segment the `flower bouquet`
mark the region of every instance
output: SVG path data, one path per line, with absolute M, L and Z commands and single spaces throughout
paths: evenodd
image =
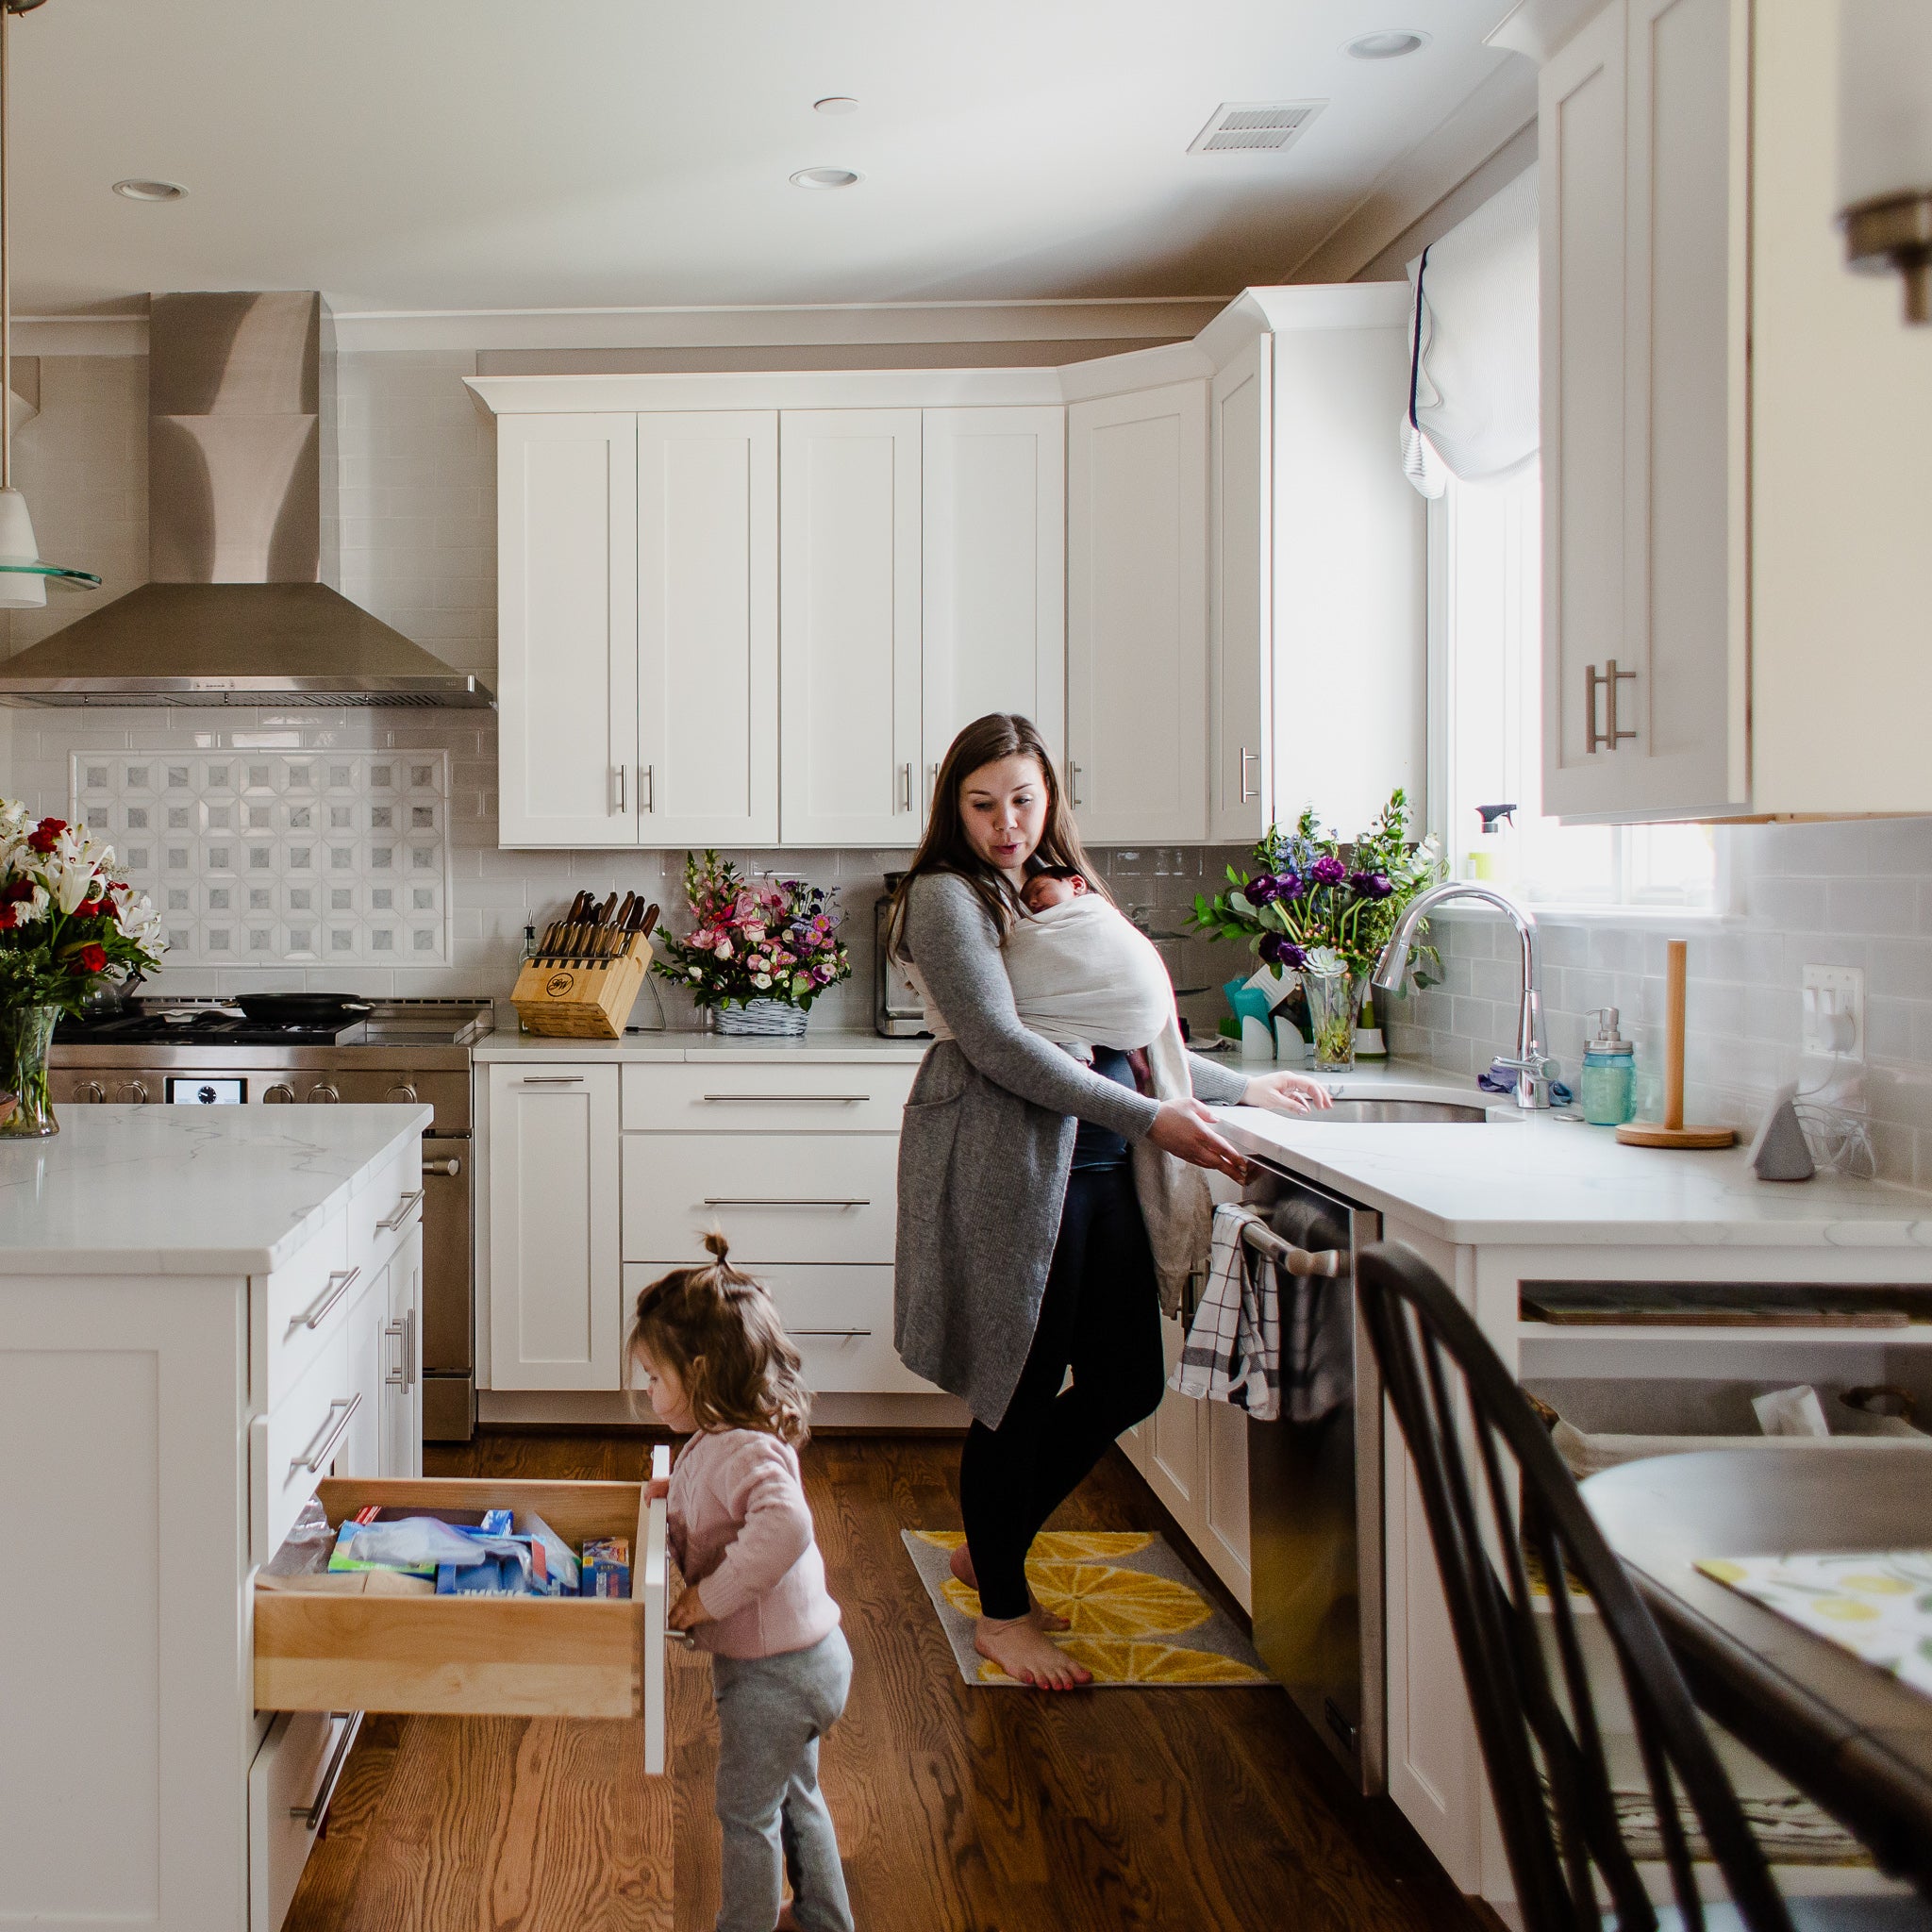
M 1371 827 L 1349 843 L 1323 834 L 1315 812 L 1307 809 L 1290 834 L 1272 827 L 1252 853 L 1259 871 L 1252 875 L 1228 867 L 1229 890 L 1214 896 L 1197 895 L 1190 925 L 1208 938 L 1245 940 L 1266 967 L 1297 973 L 1306 994 L 1318 1068 L 1352 1066 L 1357 1024 L 1372 968 L 1410 900 L 1441 877 L 1444 869 L 1434 839 L 1409 843 L 1406 793 L 1398 787 Z M 1433 983 L 1434 950 L 1424 947 L 1413 954 L 1412 980 L 1419 988 Z
M 699 1007 L 716 1011 L 720 1032 L 802 1035 L 811 1005 L 825 989 L 850 976 L 851 958 L 837 934 L 843 916 L 836 906 L 836 891 L 784 877 L 747 877 L 734 865 L 710 849 L 700 857 L 688 853 L 684 883 L 693 923 L 687 936 L 667 939 L 651 970 L 689 991 Z
M 153 904 L 115 873 L 112 849 L 93 844 L 83 829 L 51 817 L 35 822 L 23 805 L 0 799 L 0 1137 L 44 1136 L 58 1131 L 48 1094 L 47 1054 L 59 1014 L 78 1012 L 87 994 L 110 978 L 137 975 L 158 965 L 165 945 Z

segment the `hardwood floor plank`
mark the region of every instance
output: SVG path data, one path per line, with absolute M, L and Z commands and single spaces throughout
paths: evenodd
M 855 1657 L 853 1694 L 823 1754 L 822 1781 L 838 1827 L 857 1924 L 867 1932 L 1232 1932 L 1290 1925 L 1301 1932 L 1474 1932 L 1480 1923 L 1386 1801 L 1362 1802 L 1279 1690 L 1099 1691 L 1049 1698 L 966 1686 L 899 1535 L 902 1529 L 958 1527 L 957 1438 L 821 1438 L 802 1458 L 828 1576 Z M 371 1717 L 364 1726 L 285 1932 L 708 1932 L 718 1909 L 718 1844 L 711 1792 L 718 1747 L 708 1661 L 674 1648 L 667 1693 L 668 1774 L 643 1777 L 640 1724 Z M 641 1479 L 649 1465 L 647 1434 L 485 1430 L 471 1444 L 427 1451 L 428 1474 L 548 1479 Z M 1108 1457 L 1054 1521 L 1057 1528 L 1159 1528 L 1185 1550 L 1170 1520 L 1123 1457 Z M 1202 1585 L 1238 1617 L 1227 1592 L 1205 1576 Z

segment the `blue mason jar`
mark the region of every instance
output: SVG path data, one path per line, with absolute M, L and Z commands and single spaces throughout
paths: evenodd
M 1613 1127 L 1633 1119 L 1635 1108 L 1635 1063 L 1633 1043 L 1618 1036 L 1620 1012 L 1615 1007 L 1598 1009 L 1599 1033 L 1586 1047 L 1579 1082 L 1581 1109 L 1586 1123 Z

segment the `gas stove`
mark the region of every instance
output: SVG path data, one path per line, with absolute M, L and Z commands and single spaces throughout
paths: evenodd
M 294 1047 L 432 1045 L 464 1046 L 491 1029 L 491 1007 L 472 1000 L 409 1000 L 368 1003 L 367 1008 L 330 1021 L 252 1020 L 236 1007 L 218 1002 L 179 1000 L 144 1000 L 124 1010 L 62 1019 L 56 1036 L 57 1047 Z

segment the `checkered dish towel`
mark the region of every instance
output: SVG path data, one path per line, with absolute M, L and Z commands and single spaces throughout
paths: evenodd
M 1226 1401 L 1257 1420 L 1275 1420 L 1279 1412 L 1280 1319 L 1275 1269 L 1241 1241 L 1245 1224 L 1268 1225 L 1264 1217 L 1251 1208 L 1225 1202 L 1215 1208 L 1208 1276 L 1182 1355 L 1168 1386 L 1185 1396 Z

